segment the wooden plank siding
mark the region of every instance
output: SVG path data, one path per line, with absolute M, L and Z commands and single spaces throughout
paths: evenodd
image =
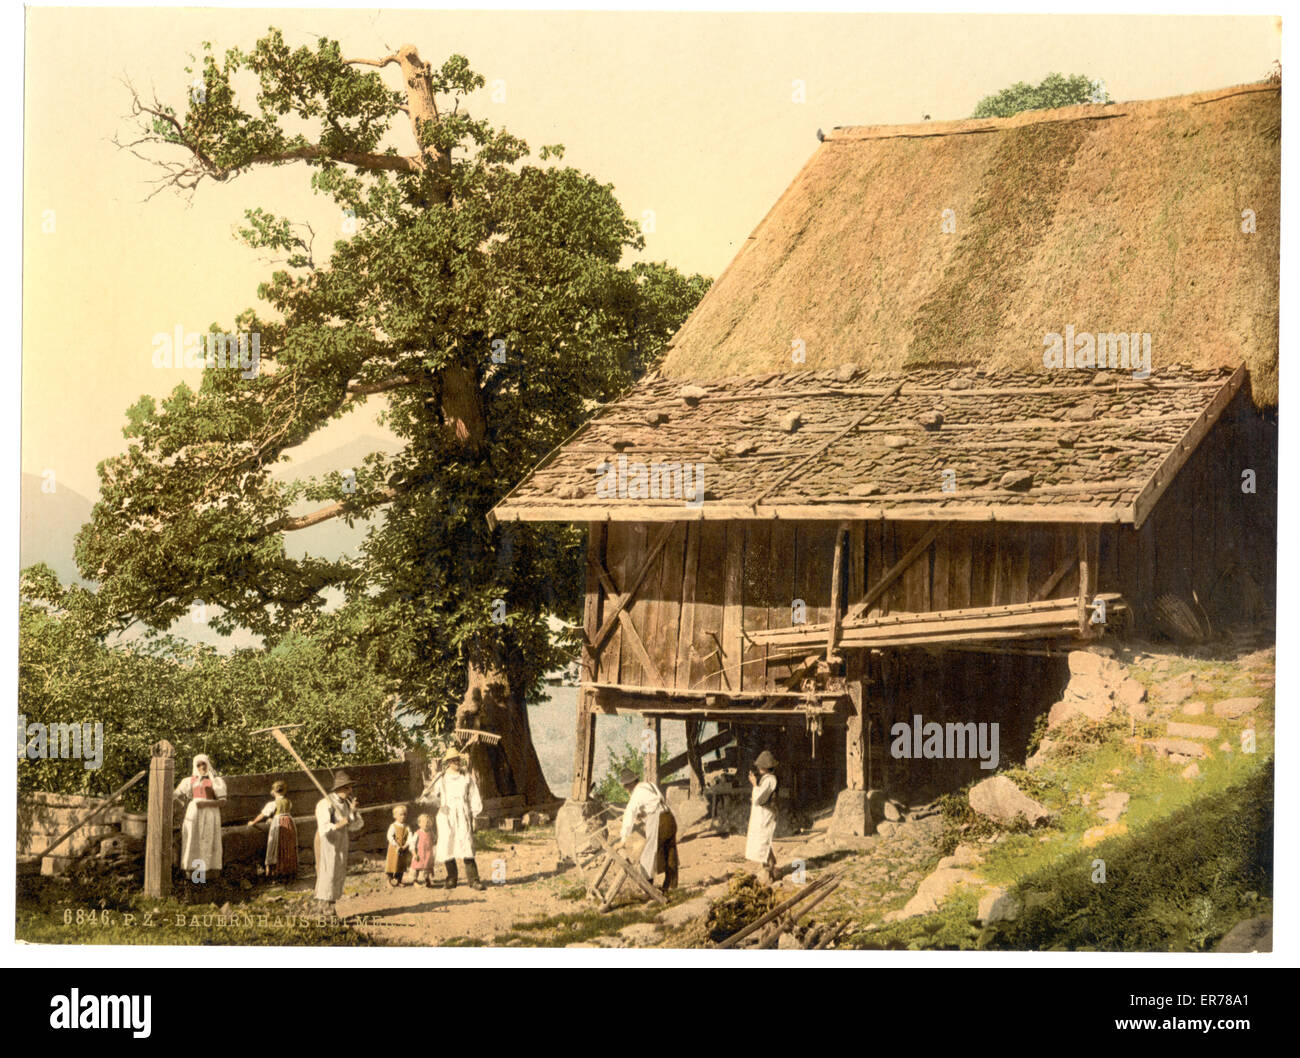
M 751 642 L 747 633 L 791 628 L 794 600 L 802 600 L 808 625 L 830 622 L 831 580 L 838 521 L 694 521 L 678 523 L 626 608 L 631 622 L 662 679 L 644 671 L 627 629 L 616 622 L 595 655 L 598 682 L 680 690 L 759 693 L 783 688 L 799 653 Z M 1152 601 L 1163 592 L 1198 598 L 1206 609 L 1227 622 L 1243 594 L 1227 572 L 1234 563 L 1249 574 L 1268 606 L 1275 595 L 1276 426 L 1259 418 L 1244 392 L 1180 470 L 1141 529 L 1121 524 L 1091 527 L 1086 534 L 1091 591 L 1122 594 L 1140 631 Z M 882 592 L 868 612 L 872 616 L 1022 603 L 1038 598 L 1068 600 L 1079 595 L 1078 523 L 955 522 L 940 530 L 926 550 Z M 848 610 L 936 525 L 932 521 L 849 521 L 843 609 Z M 610 523 L 591 549 L 623 593 L 661 530 L 652 523 Z M 612 602 L 600 589 L 584 611 L 589 635 L 609 619 Z M 1257 492 L 1242 493 L 1242 469 L 1256 470 Z

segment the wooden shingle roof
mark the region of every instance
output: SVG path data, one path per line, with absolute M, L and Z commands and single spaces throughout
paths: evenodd
M 1140 523 L 1247 378 L 1245 367 L 1198 370 L 1180 366 L 1155 371 L 1143 381 L 1116 370 L 994 372 L 965 369 L 868 374 L 848 365 L 839 369 L 701 381 L 649 377 L 605 407 L 532 471 L 492 512 L 497 521 L 634 521 L 862 518 Z

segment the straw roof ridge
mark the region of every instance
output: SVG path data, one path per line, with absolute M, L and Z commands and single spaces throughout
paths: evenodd
M 1280 174 L 1280 88 L 1255 83 L 1164 99 L 1025 112 L 1009 118 L 836 128 L 828 135 L 672 340 L 661 367 L 663 377 L 694 380 L 801 372 L 848 362 L 874 372 L 960 366 L 1043 372 L 1043 349 L 1053 333 L 1149 333 L 1153 371 L 1183 360 L 1203 370 L 1247 364 L 1255 402 L 1266 407 L 1277 403 Z

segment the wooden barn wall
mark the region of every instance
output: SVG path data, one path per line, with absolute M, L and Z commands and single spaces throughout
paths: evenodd
M 609 523 L 603 552 L 597 554 L 621 592 L 665 531 L 668 539 L 647 570 L 626 613 L 640 645 L 621 621 L 611 630 L 598 655 L 596 681 L 627 686 L 656 686 L 684 690 L 755 691 L 779 689 L 806 650 L 783 651 L 753 643 L 745 633 L 791 626 L 800 603 L 806 624 L 829 622 L 836 523 L 792 521 L 706 522 L 671 524 Z M 1076 527 L 953 523 L 941 531 L 927 550 L 875 603 L 870 612 L 884 614 L 1028 602 L 1062 561 L 1078 553 Z M 925 522 L 875 522 L 856 524 L 849 536 L 843 599 L 850 605 L 908 552 L 932 526 Z M 1073 598 L 1078 591 L 1077 573 L 1070 572 L 1047 594 L 1049 598 Z M 588 608 L 597 629 L 608 619 L 610 601 L 602 598 L 599 606 Z M 656 671 L 648 672 L 641 659 L 642 647 Z
M 1149 631 L 1149 608 L 1158 595 L 1171 592 L 1191 604 L 1193 590 L 1213 624 L 1221 627 L 1243 621 L 1267 619 L 1275 606 L 1277 439 L 1276 424 L 1254 410 L 1248 391 L 1242 390 L 1174 479 L 1140 530 L 1117 526 L 1104 531 L 1102 541 L 1103 569 L 1110 564 L 1116 588 L 1132 603 L 1139 631 Z M 1244 470 L 1255 471 L 1255 493 L 1242 491 Z

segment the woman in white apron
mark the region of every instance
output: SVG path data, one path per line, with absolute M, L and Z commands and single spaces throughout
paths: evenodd
M 772 841 L 776 826 L 777 780 L 775 774 L 777 762 L 770 752 L 764 750 L 759 755 L 749 775 L 751 786 L 751 810 L 748 827 L 745 856 L 746 860 L 761 864 L 759 878 L 770 884 L 775 878 L 776 859 L 772 847 Z
M 222 867 L 221 814 L 220 807 L 228 796 L 225 780 L 217 775 L 210 759 L 205 753 L 193 757 L 191 774 L 178 784 L 174 794 L 179 801 L 188 801 L 182 826 L 181 868 L 188 873 L 200 868 L 204 874 L 220 871 Z M 204 880 L 195 873 L 191 880 Z

